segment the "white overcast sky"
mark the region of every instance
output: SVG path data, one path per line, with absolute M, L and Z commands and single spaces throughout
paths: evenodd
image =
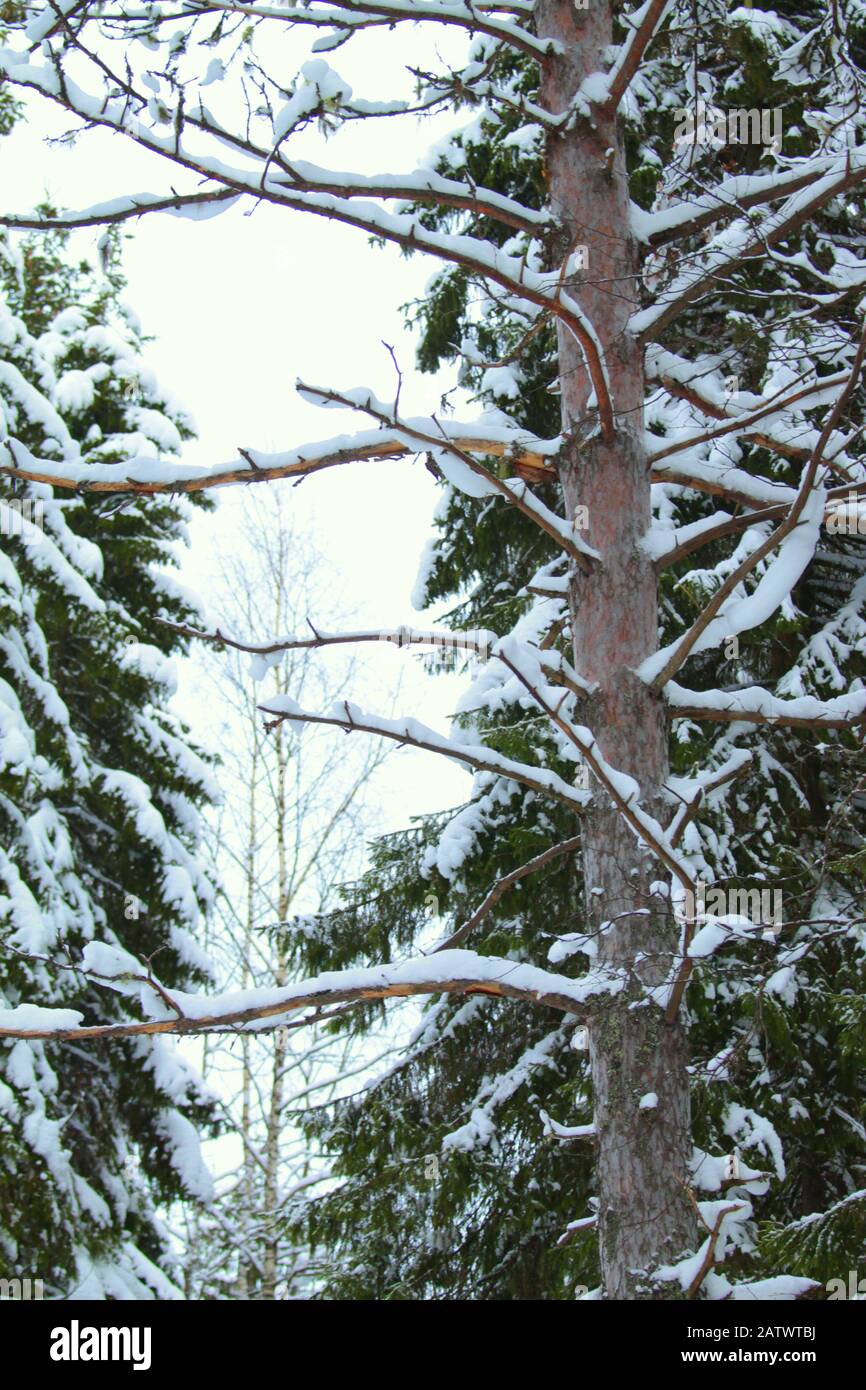
M 190 462 L 209 464 L 235 457 L 237 445 L 272 451 L 352 429 L 352 416 L 305 405 L 294 392 L 295 378 L 338 386 L 370 385 L 383 397 L 393 396 L 395 374 L 381 340 L 393 345 L 406 376 L 401 408 L 415 414 L 435 409 L 451 377 L 423 378 L 413 371 L 414 343 L 404 329 L 399 305 L 419 294 L 436 266 L 425 258 L 403 259 L 395 250 L 370 248 L 363 235 L 316 218 L 263 206 L 246 216 L 238 207 L 198 224 L 163 214 L 132 224 L 123 259 L 129 301 L 154 339 L 147 354 L 163 381 L 194 416 L 200 434 L 184 455 Z M 353 465 L 318 475 L 292 491 L 292 501 L 328 561 L 321 581 L 326 590 L 336 585 L 358 623 L 385 627 L 419 619 L 408 602 L 424 541 L 430 534 L 437 489 L 422 463 L 401 462 Z M 170 169 L 129 141 L 102 131 L 85 132 L 72 148 L 44 142 L 70 128 L 69 118 L 42 101 L 30 101 L 25 122 L 0 143 L 0 184 L 7 209 L 31 207 L 48 194 L 57 206 L 76 208 L 124 193 L 164 189 L 174 180 Z M 445 128 L 440 120 L 420 126 L 410 120 L 358 122 L 327 143 L 315 135 L 304 151 L 321 163 L 389 172 L 414 169 Z M 406 824 L 408 815 L 462 802 L 471 784 L 463 771 L 440 759 L 406 750 L 393 758 L 382 791 L 388 825 Z M 428 40 L 406 28 L 395 36 L 362 35 L 332 57 L 332 65 L 352 82 L 357 95 L 376 100 L 406 95 L 409 84 L 401 63 L 422 61 Z M 405 711 L 444 729 L 458 686 L 455 678 L 429 682 L 406 654 L 367 648 L 373 679 L 359 694 L 362 704 L 385 711 L 393 672 L 404 671 Z M 195 520 L 192 549 L 184 556 L 182 580 L 208 599 L 221 549 L 237 546 L 237 489 L 222 489 L 218 514 Z M 209 737 L 194 664 L 184 668 L 179 700 L 201 736 Z M 91 256 L 98 234 L 88 231 L 74 236 L 75 252 Z M 382 61 L 383 42 L 391 56 L 386 74 Z

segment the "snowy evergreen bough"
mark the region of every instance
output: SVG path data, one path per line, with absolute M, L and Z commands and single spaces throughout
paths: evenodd
M 200 845 L 199 814 L 215 793 L 210 769 L 167 704 L 176 680 L 171 655 L 183 646 L 159 619 L 188 620 L 196 613 L 170 576 L 188 505 L 159 497 L 118 513 L 104 502 L 6 478 L 0 508 L 3 525 L 0 612 L 0 1017 L 49 1017 L 73 1003 L 105 1022 L 129 1019 L 136 986 L 96 987 L 81 965 L 104 979 L 152 957 L 172 984 L 190 988 L 211 978 L 195 934 L 213 893 Z M 213 1125 L 212 1100 L 187 1062 L 160 1040 L 60 1052 L 42 1043 L 9 1040 L 0 1051 L 0 1264 L 42 1280 L 47 1297 L 177 1298 L 175 1257 L 157 1208 L 179 1196 L 208 1200 L 211 1180 L 198 1152 L 199 1132 Z M 106 276 L 70 264 L 57 234 L 47 239 L 3 241 L 0 275 L 0 448 L 120 468 L 128 457 L 179 449 L 191 426 L 143 360 L 141 330 L 121 299 L 122 282 L 106 247 Z
M 317 1233 L 336 1249 L 336 1291 L 558 1297 L 585 1283 L 605 1299 L 788 1298 L 815 1292 L 820 1252 L 850 1257 L 862 1219 L 862 921 L 859 883 L 864 657 L 863 466 L 864 258 L 863 5 L 805 0 L 731 10 L 719 0 L 648 0 L 635 10 L 609 0 L 508 0 L 479 7 L 428 0 L 339 0 L 282 8 L 226 2 L 154 7 L 64 2 L 23 8 L 0 55 L 4 79 L 152 151 L 166 163 L 164 186 L 59 216 L 37 210 L 4 214 L 5 226 L 40 230 L 122 223 L 160 210 L 196 218 L 255 201 L 343 223 L 443 265 L 421 310 L 423 366 L 453 358 L 483 407 L 477 418 L 413 417 L 362 387 L 300 383 L 306 399 L 366 417 L 366 429 L 269 454 L 251 447 L 208 469 L 139 454 L 116 464 L 62 455 L 9 430 L 4 470 L 19 482 L 130 497 L 306 476 L 323 468 L 404 456 L 424 462 L 444 480 L 438 544 L 426 557 L 417 599 L 458 595 L 453 650 L 466 653 L 468 620 L 480 669 L 450 735 L 344 703 L 306 711 L 289 694 L 264 702 L 266 720 L 377 736 L 458 760 L 474 773 L 472 800 L 451 819 L 382 849 L 360 899 L 312 949 L 311 975 L 283 988 L 205 996 L 136 971 L 143 1021 L 105 1025 L 81 1013 L 5 1013 L 0 1034 L 92 1047 L 101 1040 L 268 1027 L 399 996 L 435 994 L 403 1067 L 329 1124 L 347 1183 L 324 1203 Z M 284 64 L 306 27 L 318 56 L 352 42 L 388 60 L 387 30 L 405 22 L 467 31 L 464 63 L 418 74 L 414 101 L 359 97 L 323 56 L 310 57 L 287 89 Z M 324 168 L 304 158 L 304 128 L 468 108 L 468 122 L 417 171 L 371 175 Z M 430 1135 L 456 1174 L 416 1203 L 405 1179 L 371 1205 L 372 1249 L 346 1243 L 371 1152 L 414 1158 Z M 416 932 L 431 883 L 452 923 L 438 950 L 421 950 Z M 316 632 L 274 641 L 284 651 L 372 637 Z M 384 912 L 376 893 L 410 861 L 419 874 Z M 432 645 L 422 629 L 391 634 L 402 645 Z M 89 978 L 122 974 L 89 956 Z M 557 1223 L 564 1255 L 547 1259 Z

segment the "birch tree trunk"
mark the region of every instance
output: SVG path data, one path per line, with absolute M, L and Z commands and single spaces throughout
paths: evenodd
M 219 660 L 219 695 L 234 711 L 227 783 L 227 810 L 212 851 L 215 861 L 235 875 L 222 898 L 216 941 L 232 962 L 242 988 L 287 988 L 298 966 L 292 955 L 292 919 L 302 902 L 309 907 L 325 902 L 335 883 L 357 867 L 356 846 L 364 842 L 368 814 L 365 789 L 385 754 L 373 745 L 348 755 L 343 747 L 300 746 L 281 725 L 269 736 L 261 724 L 262 685 L 251 680 L 245 656 L 229 667 Z M 290 1234 L 290 1202 L 325 1173 L 325 1162 L 301 1133 L 296 1116 L 309 1093 L 317 1104 L 337 1086 L 347 1060 L 343 1043 L 280 1028 L 257 1037 L 242 1032 L 240 1056 L 214 1039 L 213 1055 L 238 1082 L 232 1105 L 235 1132 L 243 1147 L 235 1184 L 222 1203 L 217 1241 L 238 1234 L 229 1256 L 238 1266 L 231 1294 L 237 1299 L 270 1301 L 297 1294 L 307 1261 Z M 317 558 L 308 540 L 292 526 L 277 497 L 248 502 L 241 522 L 248 550 L 240 563 L 225 565 L 222 604 L 242 630 L 269 633 L 300 629 L 313 600 Z M 278 696 L 307 691 L 311 704 L 339 696 L 353 669 L 352 662 L 328 678 L 307 652 L 288 656 L 270 670 L 266 687 Z
M 275 1032 L 270 1091 L 266 1123 L 264 1202 L 264 1217 L 267 1227 L 264 1251 L 262 1296 L 266 1301 L 276 1298 L 279 1265 L 280 1241 L 275 1229 L 279 1217 L 281 1137 L 284 1121 L 284 1081 L 288 1061 L 285 1029 Z M 278 917 L 281 922 L 288 920 L 292 902 L 292 890 L 289 874 L 286 840 L 288 810 L 286 792 L 287 758 L 291 755 L 284 745 L 283 731 L 278 727 L 275 737 L 275 754 L 277 778 L 275 804 L 278 879 L 277 886 Z M 276 950 L 274 982 L 277 987 L 283 987 L 289 979 L 288 963 L 278 943 Z M 284 691 L 286 684 L 284 674 L 277 672 L 278 687 Z M 277 631 L 282 620 L 281 605 L 278 601 Z
M 603 556 L 590 575 L 573 574 L 570 596 L 575 668 L 598 688 L 586 705 L 586 722 L 593 728 L 605 759 L 639 782 L 644 805 L 656 815 L 667 770 L 666 718 L 662 704 L 632 672 L 657 646 L 657 586 L 653 566 L 638 544 L 650 524 L 650 482 L 643 437 L 643 352 L 628 330 L 628 319 L 637 307 L 637 255 L 630 233 L 630 210 L 622 123 L 601 111 L 594 123 L 578 116 L 571 130 L 550 137 L 547 158 L 551 202 L 558 229 L 554 264 L 562 264 L 575 247 L 586 247 L 585 267 L 566 283 L 596 328 L 608 374 L 616 418 L 615 438 L 606 443 L 598 433 L 582 444 L 595 400 L 578 341 L 560 321 L 558 342 L 563 431 L 569 438 L 558 463 L 568 515 L 585 506 L 589 524 L 582 536 Z M 588 930 L 601 932 L 599 959 L 629 971 L 630 985 L 589 1031 L 598 1150 L 599 1238 L 605 1295 L 613 1300 L 661 1296 L 641 1273 L 695 1247 L 695 1219 L 683 1185 L 691 1146 L 686 1034 L 682 1022 L 668 1027 L 659 1008 L 628 1008 L 646 985 L 662 981 L 677 947 L 677 926 L 650 885 L 658 876 L 657 862 L 643 852 L 623 819 L 597 789 L 582 832 Z M 536 11 L 539 36 L 558 38 L 565 51 L 545 61 L 542 84 L 542 105 L 556 112 L 568 109 L 586 75 L 604 70 L 603 50 L 613 42 L 611 2 L 593 0 L 590 10 L 577 10 L 572 0 L 540 0 Z M 654 1108 L 639 1101 L 651 1095 L 658 1097 Z

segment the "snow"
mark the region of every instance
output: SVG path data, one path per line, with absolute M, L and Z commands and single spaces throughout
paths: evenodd
M 731 513 L 723 511 L 715 511 L 690 524 L 675 528 L 667 521 L 660 523 L 653 523 L 641 542 L 641 547 L 652 560 L 656 561 L 679 546 L 689 542 L 731 518 Z
M 0 385 L 22 409 L 27 420 L 42 427 L 46 435 L 57 441 L 63 459 L 73 458 L 77 451 L 66 424 L 44 394 L 27 380 L 13 363 L 0 359 Z M 15 457 L 10 457 L 9 463 L 15 466 Z M 0 443 L 0 455 L 5 446 Z
M 609 89 L 608 77 L 602 72 L 595 72 L 588 75 L 584 80 L 574 104 L 580 109 L 586 109 L 587 105 L 602 104 L 606 101 Z
M 742 1148 L 755 1147 L 761 1153 L 772 1159 L 776 1174 L 781 1182 L 785 1179 L 786 1171 L 781 1142 L 775 1128 L 769 1120 L 752 1109 L 743 1106 L 736 1102 L 730 1102 L 725 1114 L 724 1132 L 737 1141 L 738 1146 Z
M 748 1302 L 753 1301 L 789 1301 L 801 1298 L 817 1287 L 816 1281 L 806 1278 L 784 1275 L 779 1275 L 766 1279 L 734 1284 L 725 1289 L 719 1296 L 728 1298 L 732 1301 Z
M 181 451 L 182 440 L 176 425 L 161 411 L 137 406 L 127 407 L 126 415 L 129 422 L 139 431 L 157 444 L 160 449 L 169 452 Z
M 273 135 L 275 146 L 279 145 L 297 125 L 323 105 L 336 107 L 349 101 L 352 95 L 352 89 L 323 59 L 316 59 L 303 64 L 301 74 L 305 81 L 298 85 L 293 96 L 273 120 Z
M 496 496 L 498 492 L 496 485 L 488 478 L 471 469 L 464 460 L 445 448 L 431 447 L 430 451 L 436 463 L 447 480 L 460 491 L 469 497 L 477 499 L 487 496 Z
M 18 1032 L 47 1030 L 54 1031 L 77 1028 L 82 1025 L 83 1015 L 78 1011 L 70 1009 L 49 1008 L 31 1004 L 21 1004 L 11 1009 L 0 1009 L 0 1031 Z
M 693 657 L 703 651 L 720 646 L 729 636 L 753 629 L 764 623 L 782 606 L 811 560 L 819 540 L 825 507 L 825 489 L 819 485 L 810 490 L 796 526 L 780 540 L 776 557 L 766 561 L 764 571 L 752 591 L 745 595 L 736 590 L 727 597 L 719 610 L 692 644 L 688 655 Z M 639 677 L 651 684 L 678 651 L 679 642 L 675 641 L 647 658 L 638 669 Z M 764 538 L 763 528 L 755 526 L 744 538 L 753 537 L 753 547 L 757 548 Z
M 95 398 L 95 383 L 93 375 L 85 371 L 71 370 L 64 373 L 59 379 L 55 388 L 54 397 L 59 410 L 75 413 L 82 413 L 89 409 Z
M 82 964 L 85 970 L 104 978 L 105 982 L 112 981 L 110 987 L 134 997 L 140 993 L 140 984 L 127 977 L 134 976 L 140 978 L 146 974 L 146 968 L 126 951 L 120 948 L 103 942 L 92 941 L 87 943 L 82 954 Z
M 207 1204 L 213 1200 L 214 1192 L 213 1178 L 202 1157 L 198 1133 L 188 1119 L 177 1111 L 161 1111 L 156 1118 L 156 1124 L 167 1140 L 170 1152 L 170 1160 L 189 1195 Z
M 30 19 L 25 30 L 26 36 L 34 45 L 39 44 L 56 26 L 60 18 L 66 16 L 78 8 L 79 0 L 56 0 L 55 4 L 47 5 Z
M 204 76 L 198 85 L 203 87 L 222 80 L 226 74 L 226 70 L 225 65 L 222 60 L 218 58 L 214 58 L 208 64 Z
M 866 690 L 855 682 L 853 688 L 844 695 L 821 700 L 809 694 L 792 699 L 779 698 L 760 686 L 748 686 L 734 692 L 712 689 L 700 691 L 688 689 L 670 680 L 664 688 L 665 698 L 675 711 L 677 707 L 690 707 L 727 710 L 733 713 L 757 713 L 770 720 L 801 719 L 809 721 L 827 719 L 853 723 L 866 711 Z
M 531 153 L 537 150 L 545 134 L 544 127 L 535 121 L 526 125 L 517 128 L 506 135 L 502 143 L 504 147 L 518 149 L 525 153 Z
M 165 656 L 158 648 L 151 644 L 132 641 L 125 643 L 120 665 L 137 671 L 146 679 L 162 686 L 167 696 L 175 695 L 177 688 L 178 675 L 176 661 Z
M 225 1017 L 248 1010 L 267 1009 L 272 1012 L 262 1022 L 270 1027 L 283 1018 L 278 1008 L 285 1003 L 286 1016 L 294 1010 L 294 1000 L 369 989 L 374 990 L 403 985 L 434 985 L 458 981 L 505 984 L 510 988 L 536 996 L 557 995 L 579 1005 L 599 994 L 616 994 L 623 988 L 623 980 L 613 972 L 602 970 L 588 973 L 578 979 L 561 976 L 534 966 L 464 950 L 447 950 L 390 965 L 326 972 L 282 988 L 267 987 L 222 993 L 214 996 L 188 994 L 175 990 L 168 991 L 189 1020 Z
M 552 1119 L 546 1111 L 540 1110 L 540 1116 L 543 1122 L 545 1135 L 564 1140 L 573 1139 L 594 1138 L 597 1132 L 594 1123 L 572 1126 L 565 1126 Z
M 687 953 L 689 957 L 696 959 L 709 957 L 721 947 L 737 939 L 754 939 L 761 929 L 746 916 L 731 913 L 707 918 L 706 923 L 696 931 L 689 945 Z
M 219 483 L 226 474 L 249 474 L 255 470 L 277 470 L 289 475 L 343 464 L 371 449 L 388 453 L 389 434 L 377 429 L 330 437 L 278 453 L 267 453 L 254 449 L 247 450 L 252 464 L 242 457 L 208 468 L 154 457 L 131 457 L 120 463 L 101 464 L 37 459 L 18 441 L 15 445 L 15 457 L 3 459 L 4 444 L 0 443 L 0 461 L 72 486 L 91 481 L 115 483 L 120 491 L 126 482 L 161 484 L 168 490 L 172 485 L 191 483 L 201 485 Z M 462 440 L 486 441 L 554 456 L 559 447 L 560 440 L 539 440 L 528 431 L 491 425 L 484 422 L 465 424 L 452 421 L 437 422 L 427 418 L 402 420 L 404 427 L 425 431 L 460 444 Z M 164 417 L 158 412 L 144 412 L 144 425 L 162 434 Z M 417 453 L 425 449 L 414 439 L 403 445 L 394 440 L 397 452 Z
M 117 795 L 133 816 L 137 833 L 144 839 L 151 841 L 154 845 L 163 846 L 168 838 L 163 817 L 152 801 L 150 789 L 145 782 L 134 774 L 121 769 L 99 768 L 106 791 Z
M 422 611 L 427 606 L 428 600 L 427 596 L 428 586 L 437 558 L 437 542 L 435 538 L 429 538 L 425 543 L 419 562 L 416 578 L 411 593 L 410 599 L 411 605 L 415 611 Z
M 481 787 L 481 778 L 476 778 L 472 799 L 454 814 L 439 836 L 434 848 L 427 850 L 424 863 L 425 873 L 433 867 L 447 881 L 458 882 L 462 868 L 476 851 L 479 838 L 494 816 L 497 808 L 507 807 L 513 803 L 515 788 L 511 782 L 497 777 L 489 786 Z

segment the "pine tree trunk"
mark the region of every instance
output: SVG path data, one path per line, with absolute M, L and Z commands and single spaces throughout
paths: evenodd
M 586 268 L 568 282 L 569 291 L 592 320 L 603 349 L 616 416 L 615 440 L 568 441 L 558 464 L 568 515 L 579 505 L 588 509 L 588 527 L 581 534 L 603 557 L 589 577 L 577 573 L 570 586 L 575 667 L 598 687 L 579 718 L 591 728 L 607 761 L 639 781 L 646 808 L 656 815 L 667 770 L 666 720 L 661 704 L 632 672 L 657 645 L 657 587 L 653 567 L 638 545 L 650 522 L 650 485 L 643 436 L 643 354 L 626 329 L 637 298 L 637 251 L 631 236 L 623 134 L 614 118 L 602 115 L 594 126 L 579 116 L 572 131 L 550 137 L 547 160 L 551 205 L 558 224 L 553 264 L 561 264 L 575 244 L 586 246 Z M 695 1246 L 694 1212 L 683 1186 L 691 1147 L 686 1035 L 682 1025 L 667 1026 L 658 1006 L 628 1007 L 646 985 L 664 979 L 677 944 L 676 927 L 649 886 L 662 875 L 656 862 L 641 851 L 631 831 L 597 788 L 584 824 L 583 860 L 589 930 L 611 921 L 600 940 L 600 960 L 629 970 L 629 986 L 590 1031 L 597 1151 L 600 1249 L 605 1297 L 619 1300 L 665 1296 L 641 1274 Z M 542 83 L 542 105 L 556 113 L 568 108 L 586 75 L 604 70 L 603 49 L 613 41 L 611 0 L 593 0 L 589 10 L 576 10 L 573 0 L 540 0 L 536 10 L 539 35 L 558 38 L 564 52 L 547 60 Z M 563 427 L 566 434 L 588 418 L 592 388 L 578 342 L 560 325 L 558 345 Z M 658 1098 L 655 1109 L 638 1104 L 652 1093 Z

